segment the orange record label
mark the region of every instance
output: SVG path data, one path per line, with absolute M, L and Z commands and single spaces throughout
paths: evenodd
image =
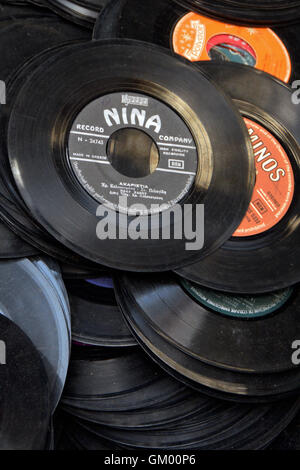
M 256 168 L 256 182 L 251 202 L 246 215 L 238 229 L 233 235 L 237 237 L 243 237 L 261 234 L 273 227 L 285 216 L 291 205 L 294 193 L 294 178 L 292 166 L 286 153 L 282 146 L 274 136 L 267 130 L 258 124 L 250 120 L 245 118 L 245 122 L 248 129 L 254 152 Z
M 258 28 L 244 27 L 228 24 L 214 20 L 198 14 L 191 12 L 182 17 L 176 25 L 173 32 L 173 47 L 174 51 L 191 61 L 211 60 L 228 61 L 239 63 L 255 67 L 269 73 L 285 82 L 289 81 L 291 74 L 291 60 L 288 52 L 285 46 L 279 37 L 270 28 Z

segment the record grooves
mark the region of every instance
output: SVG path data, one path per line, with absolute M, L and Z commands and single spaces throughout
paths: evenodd
M 8 134 L 8 153 L 18 188 L 33 215 L 43 227 L 65 246 L 92 261 L 114 267 L 118 258 L 118 269 L 139 270 L 166 270 L 204 256 L 216 249 L 238 225 L 248 204 L 253 185 L 254 175 L 252 152 L 244 127 L 234 108 L 204 76 L 162 49 L 140 43 L 114 41 L 107 43 L 94 42 L 76 46 L 66 46 L 51 57 L 47 63 L 36 68 L 16 99 L 10 118 Z M 115 92 L 124 88 L 124 82 L 119 78 L 111 95 L 113 77 L 124 72 L 122 64 L 126 55 L 126 76 L 131 73 L 135 80 L 127 82 L 127 88 L 133 92 L 156 94 L 157 98 L 146 98 L 154 107 L 160 99 L 165 124 L 172 122 L 190 136 L 189 126 L 193 129 L 192 135 L 196 136 L 197 119 L 190 121 L 189 112 L 197 113 L 198 100 L 190 102 L 188 89 L 179 99 L 178 103 L 183 99 L 183 121 L 174 113 L 172 100 L 165 103 L 159 91 L 152 85 L 152 73 L 155 67 L 161 69 L 160 86 L 167 90 L 170 97 L 182 92 L 172 71 L 180 67 L 184 81 L 199 87 L 202 81 L 206 91 L 207 108 L 201 96 L 201 133 L 208 133 L 206 138 L 187 151 L 192 152 L 190 162 L 191 168 L 198 168 L 195 149 L 199 148 L 208 157 L 201 160 L 202 170 L 197 170 L 195 181 L 185 174 L 173 172 L 171 178 L 177 180 L 178 185 L 171 184 L 163 172 L 156 171 L 144 180 L 144 184 L 153 180 L 156 187 L 164 183 L 167 193 L 178 198 L 179 204 L 201 201 L 205 197 L 206 211 L 205 228 L 206 234 L 204 247 L 199 251 L 189 252 L 185 250 L 186 239 L 157 240 L 149 239 L 148 226 L 144 229 L 147 236 L 137 240 L 115 240 L 99 239 L 96 230 L 99 220 L 95 215 L 99 201 L 106 201 L 106 188 L 102 197 L 87 192 L 82 186 L 81 173 L 90 182 L 89 189 L 97 185 L 96 176 L 102 173 L 118 183 L 120 176 L 113 172 L 110 165 L 96 165 L 93 172 L 90 162 L 74 161 L 77 157 L 71 157 L 70 163 L 66 161 L 64 145 L 69 145 L 70 155 L 76 155 L 81 144 L 73 130 L 68 137 L 68 129 L 75 117 L 74 129 L 90 117 L 96 104 L 95 97 L 99 94 L 100 79 L 102 94 L 105 86 L 112 105 L 122 97 Z M 89 103 L 76 118 L 79 111 L 69 107 L 67 91 L 71 87 L 80 102 Z M 56 77 L 69 67 L 74 60 L 81 64 L 76 74 L 56 85 Z M 220 107 L 220 115 L 227 114 L 227 123 L 220 119 L 219 124 L 211 114 L 209 102 L 216 99 Z M 52 149 L 45 132 L 41 133 L 40 128 L 49 128 L 48 136 L 57 132 L 60 136 L 57 140 L 58 146 Z M 227 218 L 228 227 L 225 231 L 218 214 L 219 192 L 223 193 L 222 216 Z M 42 146 L 47 163 L 47 172 L 42 158 L 34 159 L 33 139 L 35 148 Z M 216 125 L 220 136 L 223 128 L 228 142 L 228 148 L 212 137 L 216 134 Z M 190 190 L 184 200 L 177 196 L 178 187 Z M 33 120 L 23 119 L 23 108 L 32 110 Z M 141 60 L 148 55 L 148 80 Z M 145 265 L 145 247 L 153 253 Z M 40 90 L 43 107 L 32 88 Z M 228 139 L 227 126 L 231 121 L 232 139 Z M 162 152 L 159 165 L 165 165 L 167 157 Z M 234 146 L 238 146 L 240 158 L 236 162 Z M 26 137 L 28 131 L 36 136 L 29 142 Z M 234 166 L 229 160 L 225 170 L 224 163 L 227 158 L 235 160 Z M 102 65 L 110 58 L 111 69 Z M 91 59 L 95 67 L 86 72 Z M 129 64 L 130 52 L 134 53 L 134 60 Z M 66 106 L 71 110 L 71 115 L 65 116 Z M 227 196 L 228 202 L 224 215 L 224 200 Z M 152 134 L 156 133 L 157 125 L 153 123 Z M 142 76 L 146 85 L 141 86 L 139 81 Z M 115 205 L 116 195 L 108 203 Z M 169 212 L 172 208 L 165 199 Z M 216 157 L 222 152 L 222 161 Z M 195 217 L 195 204 L 191 210 Z M 36 162 L 32 168 L 31 157 Z M 214 154 L 214 166 L 210 166 Z M 59 214 L 56 210 L 58 204 L 60 208 Z M 153 79 L 157 80 L 157 70 Z M 90 86 L 82 87 L 83 82 Z M 128 217 L 126 224 L 132 222 Z M 45 116 L 44 107 L 48 110 Z M 58 173 L 57 164 L 61 168 Z M 185 119 L 189 124 L 186 128 Z
M 288 2 L 280 0 L 269 2 L 267 1 L 263 2 L 255 0 L 246 3 L 242 0 L 234 2 L 230 0 L 215 0 L 211 1 L 205 0 L 172 0 L 174 4 L 179 4 L 194 11 L 207 14 L 209 16 L 220 19 L 228 19 L 235 23 L 253 26 L 258 25 L 290 25 L 300 20 L 300 4 L 298 1 L 292 2 Z
M 257 172 L 261 174 L 263 179 L 259 178 L 247 215 L 249 222 L 218 250 L 200 263 L 178 270 L 178 274 L 190 280 L 211 288 L 227 292 L 256 294 L 281 289 L 300 282 L 299 255 L 300 244 L 299 209 L 300 128 L 298 108 L 293 102 L 293 89 L 267 74 L 242 65 L 232 64 L 215 64 L 207 62 L 198 66 L 211 76 L 236 102 L 243 116 L 250 119 L 248 126 L 249 132 L 252 132 Z M 279 193 L 280 177 L 288 184 L 282 191 L 282 202 L 272 196 Z M 249 211 L 257 212 L 257 203 L 262 208 L 258 225 L 252 218 Z M 269 166 L 269 162 L 281 172 L 278 181 L 272 181 L 272 172 Z M 276 212 L 280 206 L 281 214 L 274 219 L 268 217 L 271 211 Z M 261 132 L 274 142 L 274 147 L 261 137 Z M 281 154 L 286 162 L 286 168 L 281 166 Z M 270 220 L 274 221 L 270 226 L 266 225 Z M 278 207 L 272 206 L 275 201 Z
M 46 6 L 67 19 L 86 27 L 91 27 L 96 20 L 99 13 L 101 9 L 106 2 L 106 0 L 50 0 L 46 2 Z
M 230 61 L 255 67 L 273 75 L 282 80 L 290 83 L 299 78 L 300 68 L 298 39 L 300 28 L 300 21 L 296 24 L 271 28 L 252 28 L 234 25 L 225 19 L 218 21 L 199 13 L 193 13 L 188 9 L 176 4 L 171 0 L 144 0 L 142 6 L 139 0 L 113 0 L 103 10 L 99 16 L 94 29 L 94 39 L 104 39 L 113 38 L 142 40 L 165 47 L 177 53 L 194 62 L 208 60 L 225 62 Z
M 155 360 L 177 378 L 200 390 L 223 398 L 245 401 L 257 401 L 272 400 L 298 390 L 299 370 L 291 361 L 292 351 L 291 346 L 297 336 L 296 329 L 297 321 L 290 319 L 289 325 L 291 330 L 279 345 L 277 331 L 286 331 L 286 315 L 293 315 L 299 305 L 299 294 L 297 290 L 275 313 L 257 318 L 244 319 L 225 316 L 209 310 L 202 304 L 189 296 L 179 281 L 164 275 L 155 279 L 148 275 L 142 279 L 131 276 L 122 276 L 116 284 L 118 302 L 129 324 L 137 338 Z M 216 345 L 212 350 L 211 344 Z
M 101 283 L 101 279 L 98 278 L 89 282 L 84 280 L 75 280 L 66 282 L 70 303 L 72 319 L 72 337 L 74 341 L 85 344 L 106 347 L 122 347 L 135 346 L 136 342 L 130 333 L 122 317 L 121 312 L 116 302 L 113 288 L 109 288 L 105 286 L 105 278 L 103 279 L 104 287 L 94 285 L 96 282 Z
M 22 83 L 26 78 L 30 70 L 35 68 L 39 63 L 44 63 L 45 59 L 54 52 L 57 48 L 51 48 L 42 52 L 26 62 L 15 71 L 11 70 L 11 77 L 7 84 L 7 93 L 8 101 L 7 105 L 0 108 L 3 113 L 1 116 L 2 122 L 1 157 L 2 165 L 0 179 L 0 191 L 2 195 L 0 211 L 1 217 L 7 226 L 15 233 L 31 245 L 53 257 L 65 262 L 80 265 L 81 269 L 86 269 L 88 273 L 93 269 L 98 271 L 100 268 L 77 256 L 60 245 L 51 238 L 33 219 L 16 189 L 7 158 L 7 150 L 5 145 L 7 120 L 16 91 L 20 88 Z
M 295 449 L 299 447 L 300 377 L 300 125 L 298 80 L 300 72 L 300 0 L 37 0 L 0 0 L 0 43 L 2 52 L 0 84 L 0 450 L 101 450 L 113 464 L 129 462 L 115 453 L 163 453 L 163 463 L 186 463 L 187 454 L 203 450 L 234 450 Z
M 6 450 L 37 450 L 43 448 L 46 440 L 46 434 L 48 423 L 48 417 L 50 413 L 48 384 L 45 370 L 39 354 L 33 344 L 17 325 L 0 314 L 0 338 L 6 345 L 6 365 L 1 363 L 0 368 L 1 387 L 0 392 L 1 413 L 0 424 L 0 450 Z
M 155 430 L 130 432 L 97 425 L 77 420 L 75 422 L 96 436 L 110 440 L 116 444 L 134 449 L 179 449 L 217 450 L 234 449 L 238 450 L 261 449 L 268 445 L 293 418 L 299 408 L 299 402 L 293 401 L 278 405 L 273 404 L 274 408 L 259 408 L 248 411 L 242 408 L 229 409 L 225 406 L 223 412 L 216 414 L 212 413 L 205 417 L 203 423 L 201 419 L 201 412 L 196 417 Z

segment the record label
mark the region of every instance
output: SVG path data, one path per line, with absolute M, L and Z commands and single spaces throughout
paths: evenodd
M 68 158 L 76 176 L 87 192 L 97 201 L 114 210 L 135 215 L 135 209 L 131 209 L 132 205 L 139 203 L 144 205 L 141 215 L 154 214 L 170 208 L 183 199 L 189 192 L 194 182 L 198 165 L 198 154 L 194 139 L 188 127 L 175 111 L 163 103 L 147 95 L 127 92 L 104 95 L 90 103 L 80 112 L 71 128 L 68 145 Z M 120 202 L 120 197 L 126 197 L 126 205 Z
M 255 295 L 237 295 L 224 293 L 200 286 L 183 279 L 180 281 L 187 292 L 193 296 L 199 303 L 217 312 L 231 317 L 252 319 L 266 316 L 276 311 L 285 304 L 293 293 L 293 288 L 289 288 L 267 294 Z
M 292 166 L 286 153 L 282 146 L 274 136 L 266 129 L 251 120 L 244 118 L 245 122 L 248 129 L 254 152 L 256 167 L 256 183 L 251 202 L 246 215 L 241 224 L 233 236 L 238 237 L 246 237 L 260 234 L 265 232 L 275 226 L 285 216 L 291 205 L 293 199 L 295 183 Z
M 242 64 L 252 66 L 269 73 L 286 82 L 289 81 L 291 74 L 291 59 L 285 46 L 279 37 L 269 28 L 260 28 L 246 27 L 229 24 L 214 20 L 192 12 L 183 16 L 175 26 L 172 39 L 174 51 L 191 61 L 211 60 L 228 61 Z

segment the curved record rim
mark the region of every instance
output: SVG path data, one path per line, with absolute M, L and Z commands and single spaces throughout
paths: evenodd
M 269 450 L 299 450 L 300 438 L 299 439 L 300 433 L 300 415 L 298 414 L 295 418 L 289 425 L 278 437 L 272 444 Z
M 9 258 L 22 258 L 30 256 L 37 255 L 38 254 L 38 250 L 32 246 L 31 246 L 19 237 L 1 221 L 0 217 L 0 258 L 6 259 Z
M 54 411 L 62 392 L 69 360 L 69 340 L 66 320 L 58 296 L 47 279 L 41 275 L 41 271 L 28 259 L 12 261 L 5 261 L 0 264 L 1 276 L 1 307 L 3 315 L 13 319 L 29 337 L 42 357 L 48 377 L 50 393 L 50 403 Z M 18 288 L 18 295 L 15 294 Z
M 193 388 L 216 398 L 232 401 L 262 403 L 287 397 L 299 390 L 299 375 L 296 371 L 273 374 L 250 374 L 234 372 L 207 365 L 184 353 L 156 333 L 146 321 L 141 311 L 131 302 L 125 299 L 124 293 L 117 286 L 117 296 L 123 312 L 128 323 L 140 344 L 149 355 L 154 360 L 171 375 Z
M 0 379 L 1 387 L 0 391 L 1 403 L 0 434 L 0 450 L 40 450 L 44 448 L 50 415 L 48 381 L 44 366 L 39 354 L 32 343 L 19 327 L 10 320 L 0 314 L 0 339 L 5 342 L 7 364 L 0 364 Z
M 66 40 L 62 43 L 54 45 L 47 43 L 47 48 L 37 51 L 33 55 L 32 50 L 27 60 L 23 59 L 16 68 L 11 71 L 6 82 L 6 105 L 0 107 L 1 129 L 1 134 L 2 138 L 1 147 L 1 170 L 0 174 L 1 178 L 1 192 L 4 192 L 4 196 L 10 201 L 26 211 L 26 206 L 19 193 L 17 190 L 8 159 L 6 142 L 7 138 L 7 128 L 9 116 L 15 99 L 22 85 L 33 70 L 40 64 L 44 64 L 47 62 L 47 58 L 52 56 L 56 51 L 68 44 L 77 44 L 81 42 L 79 40 L 69 39 L 66 36 Z M 28 216 L 30 217 L 30 211 L 27 211 Z M 21 18 L 20 24 L 23 25 Z M 39 27 L 40 23 L 36 22 Z M 53 21 L 53 17 L 49 18 Z M 54 15 L 54 20 L 57 19 Z M 58 24 L 60 21 L 58 18 Z
M 16 201 L 21 207 L 26 208 L 17 190 L 12 175 L 9 163 L 6 157 L 6 145 L 7 123 L 12 104 L 22 82 L 26 80 L 28 74 L 40 63 L 44 63 L 49 55 L 64 45 L 81 42 L 88 39 L 81 30 L 53 15 L 49 11 L 49 16 L 45 15 L 41 17 L 30 16 L 14 17 L 7 19 L 8 25 L 4 30 L 4 34 L 8 35 L 11 27 L 16 28 L 16 21 L 21 31 L 21 38 L 25 34 L 24 29 L 27 29 L 32 33 L 28 36 L 36 40 L 27 41 L 23 47 L 13 47 L 14 53 L 7 54 L 8 57 L 3 56 L 2 79 L 6 81 L 6 105 L 0 108 L 2 142 L 1 147 L 1 182 L 6 187 L 1 189 L 7 194 L 6 188 L 9 193 L 9 200 Z M 11 37 L 16 41 L 16 31 Z M 42 30 L 45 25 L 47 27 L 46 31 Z M 36 29 L 34 35 L 33 25 Z M 0 25 L 2 20 L 0 16 Z M 53 26 L 57 26 L 56 30 Z
M 300 21 L 294 25 L 291 24 L 287 27 L 281 26 L 273 28 L 274 33 L 278 36 L 285 46 L 289 54 L 291 61 L 292 66 L 291 75 L 289 82 L 291 84 L 299 78 L 300 72 L 300 59 L 298 51 L 296 46 L 300 30 Z
M 29 13 L 25 15 L 19 16 L 18 15 L 6 18 L 0 18 L 0 23 L 2 27 L 0 31 L 0 35 L 3 34 L 7 42 L 9 33 L 11 32 L 11 42 L 19 40 L 27 38 L 23 43 L 16 43 L 7 51 L 6 55 L 2 54 L 2 60 L 1 79 L 7 81 L 10 77 L 20 65 L 40 52 L 56 45 L 76 41 L 88 41 L 88 35 L 85 30 L 80 28 L 75 25 L 64 20 L 56 15 L 46 14 L 46 9 L 42 14 L 36 15 Z M 8 48 L 2 43 L 4 53 Z M 19 34 L 17 34 L 16 25 L 19 25 Z
M 190 10 L 175 4 L 170 0 L 155 0 L 152 2 L 146 1 L 137 9 L 138 0 L 110 0 L 110 2 L 104 6 L 94 26 L 93 35 L 94 40 L 118 38 L 123 39 L 141 40 L 154 43 L 160 46 L 166 46 L 170 45 L 170 39 L 164 44 L 157 40 L 160 32 L 165 31 L 166 25 L 164 21 L 167 17 L 170 22 L 174 17 L 174 23 L 181 16 L 189 12 Z M 156 19 L 159 24 L 153 24 Z M 156 13 L 154 18 L 153 9 Z M 129 35 L 128 28 L 131 30 Z
M 50 270 L 51 260 L 48 260 L 49 265 L 44 259 L 35 258 L 30 261 L 38 271 L 37 276 L 39 280 L 40 288 L 43 292 L 45 297 L 46 291 L 53 304 L 52 310 L 57 329 L 57 342 L 56 351 L 58 351 L 57 355 L 56 378 L 54 382 L 50 397 L 53 404 L 53 411 L 58 404 L 60 398 L 65 384 L 69 363 L 71 347 L 71 327 L 68 302 L 62 289 L 62 285 L 59 286 L 59 280 L 53 279 L 53 271 Z M 41 346 L 41 350 L 42 354 L 45 359 L 46 371 L 50 365 L 49 371 L 51 375 L 54 362 L 54 355 L 51 366 L 50 356 L 53 352 L 53 342 L 50 338 L 50 323 L 48 324 L 49 329 L 46 338 L 49 337 L 48 344 L 48 348 L 45 341 Z M 37 321 L 34 321 L 34 327 L 37 327 Z M 50 355 L 46 354 L 47 347 Z M 43 302 L 43 309 L 46 303 Z M 38 316 L 41 318 L 41 311 Z M 46 283 L 42 282 L 42 277 Z M 47 324 L 44 318 L 44 324 Z M 35 336 L 31 335 L 32 339 Z
M 85 27 L 91 28 L 95 22 L 101 10 L 101 6 L 99 6 L 99 10 L 95 8 L 93 8 L 93 4 L 86 2 L 81 1 L 65 0 L 49 0 L 47 7 L 51 10 L 65 18 Z
M 94 413 L 101 412 L 109 413 L 112 412 L 125 412 L 132 409 L 134 410 L 157 406 L 158 404 L 165 405 L 168 401 L 187 394 L 186 386 L 180 381 L 176 380 L 176 386 L 175 388 L 170 379 L 174 380 L 175 379 L 168 374 L 161 379 L 154 380 L 145 386 L 140 387 L 135 390 L 129 391 L 113 397 L 108 396 L 106 397 L 62 397 L 62 406 L 66 405 L 76 409 L 89 411 Z
M 187 397 L 179 397 L 179 399 L 174 400 L 148 408 L 139 410 L 112 412 L 91 411 L 77 408 L 70 406 L 63 405 L 63 410 L 69 414 L 88 422 L 99 424 L 115 428 L 131 430 L 142 428 L 142 429 L 159 427 L 182 420 L 184 418 L 191 417 L 201 410 L 203 416 L 207 412 L 205 405 L 209 398 L 204 395 L 197 394 L 191 391 Z M 216 410 L 221 406 L 217 401 L 216 403 Z
M 300 328 L 298 319 L 300 314 L 300 299 L 299 288 L 296 288 L 284 305 L 272 314 L 252 319 L 234 318 L 215 312 L 199 302 L 190 295 L 175 277 L 162 274 L 153 276 L 149 275 L 142 276 L 124 274 L 117 279 L 116 286 L 120 285 L 130 302 L 134 302 L 147 322 L 155 332 L 184 353 L 191 356 L 200 361 L 212 366 L 241 373 L 257 374 L 285 372 L 296 369 L 291 360 L 291 346 L 296 338 L 300 337 Z
M 65 284 L 62 277 L 62 273 L 59 265 L 57 261 L 52 258 L 48 257 L 43 257 L 42 261 L 43 267 L 47 267 L 46 272 L 49 272 L 49 277 L 54 287 L 57 289 L 59 296 L 62 295 L 62 302 L 66 313 L 67 323 L 71 328 L 70 313 L 70 309 L 69 300 Z
M 46 255 L 51 256 L 61 262 L 70 263 L 77 263 L 82 268 L 86 265 L 86 269 L 90 269 L 89 261 L 77 255 L 61 245 L 39 227 L 36 223 L 29 219 L 26 214 L 10 202 L 8 206 L 6 201 L 5 207 L 0 207 L 1 220 L 2 218 L 8 227 L 18 236 L 27 243 Z
M 66 290 L 65 286 L 60 275 L 58 266 L 55 261 L 50 258 L 36 259 L 32 258 L 31 260 L 40 271 L 42 276 L 47 280 L 55 292 L 61 305 L 62 311 L 63 311 L 68 331 L 69 343 L 71 348 L 71 321 L 69 299 Z
M 83 268 L 79 265 L 70 264 L 66 263 L 60 263 L 60 266 L 63 278 L 67 280 L 77 280 L 92 279 L 96 279 L 102 276 L 106 276 L 110 274 L 110 272 L 108 268 L 104 266 L 99 265 L 93 269 L 89 268 Z
M 266 447 L 288 424 L 293 418 L 299 409 L 299 399 L 272 405 L 260 405 L 253 407 L 238 405 L 232 406 L 223 403 L 224 409 L 211 416 L 206 415 L 202 418 L 201 413 L 181 422 L 172 424 L 162 429 L 129 432 L 101 426 L 74 419 L 83 427 L 96 435 L 107 438 L 119 444 L 139 448 L 156 448 L 165 449 L 172 448 L 191 449 L 250 449 Z
M 300 282 L 300 194 L 299 190 L 300 184 L 300 114 L 297 106 L 292 103 L 292 89 L 268 74 L 246 66 L 234 64 L 215 64 L 211 62 L 203 62 L 197 66 L 211 76 L 216 83 L 222 84 L 224 91 L 228 92 L 238 105 L 243 114 L 265 126 L 283 145 L 288 152 L 293 167 L 295 180 L 295 193 L 290 209 L 284 218 L 274 227 L 263 234 L 253 237 L 239 238 L 228 240 L 221 248 L 201 262 L 176 270 L 179 275 L 197 283 L 219 290 L 235 293 L 250 293 L 257 294 L 281 289 Z
M 89 262 L 69 250 L 55 240 L 34 221 L 32 219 L 23 201 L 17 192 L 13 190 L 13 187 L 6 176 L 4 184 L 3 178 L 0 174 L 1 188 L 1 192 L 4 192 L 4 198 L 1 199 L 0 211 L 1 217 L 10 229 L 28 243 L 32 245 L 39 250 L 64 262 L 75 263 L 83 267 L 89 267 Z M 46 63 L 47 57 L 51 57 L 54 52 L 61 47 L 61 45 L 42 52 L 29 60 L 19 68 L 15 75 L 10 80 L 7 85 L 7 94 L 14 93 L 20 88 L 30 71 L 35 69 L 38 64 Z M 2 136 L 1 142 L 6 142 L 6 137 Z M 7 153 L 5 148 L 1 147 L 1 152 Z M 5 158 L 1 163 L 5 166 Z M 0 107 L 1 114 L 4 108 Z M 0 119 L 4 119 L 3 114 Z M 98 265 L 94 264 L 94 268 Z
M 68 379 L 64 392 L 62 402 L 74 407 L 97 411 L 127 411 L 133 409 L 141 409 L 171 400 L 178 396 L 185 396 L 189 392 L 184 385 L 170 377 L 140 351 L 135 352 L 128 352 L 120 356 L 103 360 L 83 360 L 71 361 Z M 99 377 L 103 378 L 101 383 Z
M 229 4 L 229 2 L 214 2 L 214 4 L 207 0 L 172 0 L 176 3 L 193 11 L 206 14 L 216 19 L 227 19 L 234 23 L 242 25 L 259 26 L 271 26 L 292 24 L 299 21 L 300 15 L 299 5 L 295 5 L 291 7 L 285 1 L 285 5 L 280 8 L 277 8 L 273 5 L 268 8 L 260 8 L 252 2 L 252 6 L 250 8 L 245 4 L 239 5 Z
M 186 15 L 190 13 L 190 10 L 174 3 L 172 0 L 150 0 L 144 1 L 142 6 L 140 0 L 111 0 L 103 9 L 96 22 L 93 33 L 93 38 L 96 40 L 113 38 L 141 40 L 165 47 L 173 51 L 173 35 L 174 29 L 180 20 Z M 299 77 L 300 71 L 300 60 L 296 46 L 300 30 L 299 24 L 286 26 L 275 27 L 273 31 L 283 43 L 288 52 L 292 66 L 291 75 L 287 81 L 291 83 Z M 208 38 L 204 41 L 207 43 Z
M 69 297 L 72 322 L 72 336 L 73 340 L 89 345 L 107 347 L 128 347 L 137 345 L 136 341 L 128 329 L 125 323 L 121 312 L 115 300 L 114 290 L 109 288 L 103 288 L 92 285 L 83 279 L 79 281 L 68 281 L 66 285 Z
M 30 3 L 25 0 L 21 1 L 13 1 L 5 0 L 5 2 L 1 2 L 0 9 L 0 22 L 2 19 L 9 20 L 13 18 L 18 18 L 30 16 L 38 17 L 45 16 L 45 10 L 40 8 L 36 8 L 37 4 L 37 1 L 35 6 L 32 1 Z M 47 12 L 49 16 L 52 16 L 51 12 Z
M 21 90 L 15 102 L 9 123 L 8 142 L 10 161 L 17 184 L 23 198 L 35 217 L 54 237 L 75 252 L 98 263 L 122 269 L 142 271 L 166 270 L 187 264 L 193 259 L 203 258 L 223 244 L 238 226 L 250 201 L 254 180 L 254 165 L 251 146 L 244 124 L 226 97 L 189 63 L 169 53 L 165 49 L 134 41 L 116 41 L 90 43 L 66 47 L 48 60 L 47 65 L 38 67 Z M 173 96 L 176 95 L 176 112 L 182 115 L 193 133 L 200 153 L 205 152 L 206 158 L 200 158 L 194 187 L 181 203 L 192 204 L 191 211 L 195 215 L 197 201 L 205 203 L 206 219 L 205 228 L 206 234 L 204 247 L 200 251 L 191 253 L 185 249 L 185 240 L 150 240 L 147 230 L 147 240 L 98 240 L 96 233 L 97 220 L 96 213 L 98 205 L 86 192 L 64 166 L 66 162 L 65 146 L 68 127 L 80 109 L 75 110 L 73 96 L 78 95 L 77 108 L 108 92 L 122 90 L 145 91 L 152 96 L 163 99 L 174 109 Z M 75 60 L 81 63 L 81 67 L 76 74 L 68 75 L 57 85 L 57 77 Z M 190 91 L 202 84 L 205 89 L 205 95 L 190 96 Z M 22 118 L 24 108 L 32 110 L 33 119 Z M 33 167 L 31 160 L 38 148 L 41 155 Z M 212 101 L 218 103 L 219 120 L 211 106 Z M 145 55 L 149 54 L 148 69 L 144 67 Z M 53 133 L 58 135 L 53 148 L 51 139 Z M 189 90 L 182 88 L 182 83 L 189 83 Z M 199 139 L 203 133 L 205 128 L 207 138 Z M 93 69 L 86 65 L 92 60 L 94 64 Z M 72 89 L 72 101 L 66 90 Z M 103 63 L 110 63 L 109 67 L 103 70 Z M 201 109 L 201 123 L 196 117 Z M 228 124 L 233 131 L 228 137 Z M 220 116 L 225 114 L 227 118 L 226 123 Z M 237 151 L 243 158 L 236 159 Z M 33 138 L 27 140 L 28 131 Z M 228 222 L 224 231 L 224 219 Z M 56 211 L 59 200 L 60 211 Z M 146 255 L 151 249 L 151 257 Z M 219 138 L 213 139 L 216 134 Z
M 80 450 L 84 449 L 85 450 L 121 450 L 115 444 L 109 441 L 96 436 L 85 429 L 78 423 L 68 417 L 68 421 L 65 427 L 64 432 L 70 440 L 73 445 L 77 446 Z

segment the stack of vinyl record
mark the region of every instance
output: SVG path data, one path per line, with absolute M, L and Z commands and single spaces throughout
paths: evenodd
M 294 398 L 273 404 L 251 405 L 239 405 L 210 398 L 183 385 L 165 373 L 137 349 L 124 352 L 120 350 L 109 352 L 87 348 L 73 348 L 73 354 L 67 383 L 61 407 L 64 412 L 64 430 L 60 437 L 60 441 L 70 440 L 75 449 L 95 450 L 116 449 L 194 449 L 264 449 L 285 428 L 299 409 L 300 400 Z
M 300 2 L 273 1 L 127 0 L 37 1 L 0 1 L 0 43 L 4 50 L 0 79 L 0 220 L 0 269 L 2 296 L 3 341 L 24 349 L 28 373 L 32 366 L 34 386 L 24 379 L 14 394 L 7 393 L 15 376 L 14 365 L 5 364 L 4 399 L 10 410 L 16 401 L 12 432 L 6 419 L 0 421 L 0 448 L 116 449 L 220 449 L 260 449 L 292 446 L 282 433 L 299 412 L 300 369 L 300 288 L 300 104 L 298 36 L 300 31 Z M 26 436 L 18 419 L 23 411 L 33 430 Z M 28 407 L 20 404 L 20 388 L 28 389 Z M 73 346 L 67 379 L 72 338 Z M 39 387 L 40 400 L 34 400 Z
M 106 277 L 94 279 L 70 279 L 65 281 L 71 307 L 72 323 L 72 339 L 79 345 L 105 347 L 115 347 L 119 348 L 123 347 L 134 346 L 137 344 L 134 338 L 128 329 L 123 319 L 121 311 L 117 304 L 115 296 L 112 278 Z
M 60 399 L 65 382 L 69 361 L 71 341 L 71 325 L 68 299 L 58 266 L 52 260 L 37 258 L 4 261 L 0 263 L 1 294 L 0 321 L 1 343 L 1 363 L 0 372 L 1 380 L 0 397 L 2 412 L 0 422 L 0 448 L 25 450 L 52 447 L 52 438 L 51 419 Z
M 106 0 L 49 0 L 40 0 L 39 2 L 41 6 L 47 7 L 63 17 L 69 20 L 84 26 L 92 28 L 102 7 L 106 4 Z
M 45 11 L 46 9 L 54 12 L 58 15 L 70 21 L 90 29 L 95 22 L 100 11 L 107 1 L 105 0 L 3 0 L 2 3 L 12 5 L 27 7 L 34 6 L 39 7 L 41 12 L 44 10 L 44 13 L 48 14 L 48 11 Z M 35 8 L 36 12 L 37 8 Z
M 296 0 L 287 1 L 281 0 L 254 0 L 250 1 L 238 0 L 216 0 L 212 1 L 204 0 L 171 0 L 174 2 L 195 11 L 204 12 L 211 16 L 219 18 L 226 18 L 231 21 L 243 24 L 265 25 L 290 24 L 300 19 L 300 2 Z

